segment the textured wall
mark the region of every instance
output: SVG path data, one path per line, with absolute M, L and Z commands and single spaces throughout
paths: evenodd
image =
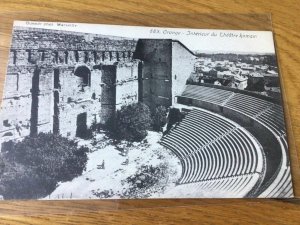
M 176 96 L 180 95 L 182 93 L 187 80 L 190 76 L 193 71 L 194 73 L 194 65 L 196 61 L 196 56 L 189 50 L 183 45 L 180 42 L 174 41 L 172 43 L 172 105 L 173 103 L 174 105 Z
M 105 124 L 122 105 L 126 105 L 140 100 L 146 103 L 153 110 L 157 105 L 171 106 L 174 102 L 175 96 L 181 93 L 186 81 L 193 70 L 195 55 L 179 42 L 166 39 L 143 39 L 139 41 L 98 35 L 56 31 L 19 28 L 15 28 L 7 73 L 6 90 L 2 105 L 2 112 L 0 124 L 0 134 L 2 142 L 42 132 L 52 132 L 61 134 L 65 136 L 74 137 L 88 129 L 93 124 Z M 133 51 L 135 51 L 135 55 L 133 60 Z
M 188 78 L 194 70 L 194 64 L 196 60 L 196 56 L 188 49 L 179 42 L 171 40 L 142 39 L 137 42 L 137 48 L 135 53 L 135 57 L 143 61 L 142 74 L 142 80 L 143 78 L 142 86 L 143 100 L 153 110 L 155 106 L 162 105 L 168 107 L 175 103 L 175 96 L 180 95 L 182 92 Z
M 116 78 L 116 109 L 120 109 L 122 105 L 126 105 L 137 102 L 139 97 L 138 94 L 139 85 L 138 84 L 138 64 L 137 60 L 132 62 L 120 63 L 117 65 Z
M 143 61 L 142 76 L 141 76 L 143 80 L 142 85 L 143 100 L 152 110 L 158 105 L 171 106 L 171 83 L 172 47 L 172 40 L 166 39 L 167 40 L 149 39 L 140 39 L 138 42 L 135 57 Z
M 105 123 L 116 109 L 116 104 L 120 105 L 138 101 L 138 83 L 137 79 L 138 63 L 131 59 L 137 41 L 118 38 L 110 38 L 106 36 L 57 31 L 15 28 L 13 35 L 13 40 L 10 53 L 5 86 L 5 93 L 3 97 L 0 127 L 0 135 L 2 143 L 9 140 L 21 138 L 28 135 L 41 132 L 50 132 L 59 133 L 65 136 L 75 137 L 78 132 L 78 118 L 85 121 L 87 130 L 94 123 Z M 109 68 L 114 68 L 113 72 Z

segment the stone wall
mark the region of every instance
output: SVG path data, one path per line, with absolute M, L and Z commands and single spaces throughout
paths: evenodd
M 171 91 L 172 87 L 171 80 L 172 75 L 171 71 L 172 63 L 172 40 L 167 39 L 163 40 L 153 39 L 140 39 L 137 44 L 136 52 L 134 57 L 135 57 L 143 61 L 143 66 L 141 71 L 140 71 L 142 79 L 142 86 L 143 102 L 149 106 L 151 110 L 154 110 L 156 106 L 161 105 L 167 106 L 167 107 L 172 105 L 171 98 Z
M 120 63 L 117 65 L 116 76 L 116 110 L 120 109 L 122 105 L 127 105 L 133 103 L 138 102 L 139 85 L 138 82 L 138 62 L 136 61 L 132 61 L 134 62 Z
M 15 28 L 13 35 L 13 40 L 9 58 L 0 125 L 0 132 L 1 142 L 20 138 L 30 135 L 34 135 L 40 132 L 51 132 L 70 137 L 81 136 L 94 124 L 104 124 L 114 117 L 115 113 L 121 106 L 140 101 L 145 102 L 153 111 L 157 105 L 172 106 L 175 96 L 180 94 L 193 69 L 195 55 L 179 42 L 168 39 L 145 39 L 135 40 L 99 35 L 50 30 L 41 30 L 25 28 Z
M 167 39 L 163 40 L 151 39 L 139 39 L 134 57 L 143 61 L 142 71 L 140 72 L 143 81 L 142 85 L 143 101 L 153 110 L 156 106 L 161 105 L 168 107 L 175 103 L 175 97 L 181 94 L 187 81 L 194 69 L 194 64 L 196 61 L 196 56 L 182 44 L 178 41 L 171 40 Z
M 177 41 L 173 41 L 172 44 L 172 104 L 176 103 L 176 96 L 180 95 L 183 91 L 187 81 L 191 74 L 194 70 L 194 66 L 197 57 L 188 49 L 182 44 L 181 43 Z
M 22 28 L 16 28 L 14 31 L 8 66 L 0 120 L 0 131 L 1 143 L 11 140 L 18 139 L 41 132 L 52 132 L 71 137 L 80 136 L 80 130 L 88 129 L 92 124 L 105 123 L 116 109 L 116 105 L 127 104 L 138 100 L 138 83 L 137 79 L 138 63 L 131 58 L 137 41 L 97 35 L 47 30 L 41 30 Z M 108 68 L 115 68 L 112 73 Z M 126 95 L 125 90 L 130 90 Z

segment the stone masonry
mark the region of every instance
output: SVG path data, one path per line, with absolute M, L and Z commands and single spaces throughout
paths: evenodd
M 77 136 L 82 138 L 93 124 L 104 124 L 124 105 L 140 101 L 144 102 L 152 109 L 159 105 L 170 106 L 175 102 L 175 98 L 182 90 L 193 69 L 196 58 L 194 54 L 178 41 L 145 39 L 136 40 L 117 37 L 52 30 L 47 30 L 19 27 L 14 27 L 13 37 L 8 66 L 0 120 L 0 130 L 1 144 L 10 140 L 17 140 L 29 135 L 34 135 L 40 132 L 51 132 L 72 138 Z

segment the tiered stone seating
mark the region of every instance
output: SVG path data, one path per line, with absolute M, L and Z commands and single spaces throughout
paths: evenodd
M 186 85 L 186 87 L 181 96 L 184 97 L 195 99 L 200 99 L 203 101 L 204 101 L 221 105 L 232 93 L 233 92 L 225 90 L 219 89 L 214 89 L 209 87 L 193 85 Z
M 238 113 L 242 114 L 260 123 L 274 134 L 274 137 L 278 140 L 278 144 L 281 146 L 282 156 L 281 164 L 277 175 L 269 186 L 259 197 L 288 197 L 292 195 L 292 187 L 290 175 L 290 170 L 288 157 L 286 135 L 283 110 L 282 111 L 282 106 L 265 100 L 241 93 L 235 93 L 229 90 L 217 89 L 218 88 L 192 85 L 187 85 L 182 95 L 184 97 L 194 99 L 201 101 L 208 102 L 233 110 Z M 223 145 L 222 149 L 226 149 Z
M 258 174 L 262 173 L 263 163 L 263 158 L 261 150 L 255 138 L 251 136 L 248 132 L 237 124 L 223 117 L 205 110 L 193 109 L 173 131 L 162 139 L 161 144 L 170 149 L 178 156 L 182 163 L 183 167 L 181 179 L 177 183 L 184 184 L 202 182 L 206 182 L 210 185 L 224 183 L 224 190 L 229 190 L 238 188 L 247 180 L 241 175 Z M 233 188 L 229 184 L 225 185 L 226 181 L 220 181 L 227 178 L 232 181 L 230 183 L 238 186 Z M 203 188 L 206 187 L 203 183 Z M 244 191 L 249 189 L 245 188 Z M 216 179 L 220 179 L 218 182 Z
M 182 184 L 175 187 L 172 192 L 176 193 L 180 193 L 184 197 L 193 197 L 191 198 L 200 197 L 206 197 L 208 198 L 213 197 L 230 198 L 234 197 L 236 198 L 245 196 L 245 193 L 249 193 L 258 180 L 260 175 L 256 173 L 252 174 L 248 174 L 230 177 L 221 178 L 202 181 L 191 183 Z M 169 197 L 173 197 L 171 194 Z
M 225 107 L 235 110 L 247 115 L 248 116 L 252 117 L 274 105 L 273 103 L 251 96 L 238 93 L 235 93 L 233 97 L 229 99 L 227 103 L 226 102 Z
M 263 123 L 274 131 L 278 135 L 285 134 L 286 130 L 285 132 L 284 116 L 283 111 L 281 106 L 277 105 L 274 105 L 266 111 L 256 117 L 257 120 Z
M 292 182 L 290 171 L 290 167 L 288 166 L 289 167 L 285 167 L 285 169 L 281 169 L 279 174 L 278 179 L 277 179 L 258 197 L 264 197 L 271 198 L 275 196 L 280 198 L 281 197 L 292 197 L 293 193 Z
M 290 197 L 292 192 L 292 186 L 290 174 L 290 168 L 288 158 L 288 147 L 286 137 L 282 136 L 286 133 L 284 121 L 284 116 L 282 106 L 263 100 L 259 99 L 255 100 L 250 96 L 239 94 L 241 96 L 240 99 L 244 98 L 244 101 L 242 100 L 237 103 L 232 103 L 235 99 L 236 95 L 227 102 L 225 106 L 245 114 L 261 123 L 270 130 L 272 131 L 277 138 L 282 150 L 282 159 L 281 168 L 279 168 L 279 172 L 274 180 L 270 185 L 259 197 Z M 249 104 L 245 103 L 249 102 Z
M 291 177 L 290 168 L 290 164 L 287 155 L 288 146 L 287 141 L 286 135 L 285 134 L 280 137 L 279 138 L 279 142 L 282 146 L 282 149 L 287 153 L 283 154 L 281 167 L 277 176 L 271 184 L 259 197 L 269 197 L 267 198 L 276 197 L 292 197 L 293 193 L 292 181 Z

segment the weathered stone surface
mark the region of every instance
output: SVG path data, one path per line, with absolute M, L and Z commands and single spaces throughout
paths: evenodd
M 71 137 L 78 135 L 78 129 L 88 129 L 92 124 L 105 123 L 114 113 L 117 104 L 124 104 L 128 102 L 137 101 L 138 86 L 137 79 L 132 79 L 137 70 L 137 65 L 132 58 L 126 58 L 127 64 L 118 66 L 119 61 L 125 62 L 124 58 L 119 57 L 118 51 L 125 52 L 130 52 L 134 50 L 136 40 L 111 39 L 97 35 L 86 35 L 78 33 L 20 28 L 14 30 L 12 48 L 10 52 L 5 88 L 5 92 L 2 104 L 0 127 L 1 143 L 26 136 L 33 132 L 54 132 Z M 121 92 L 126 92 L 125 84 L 129 78 L 129 84 L 137 83 L 129 86 L 131 93 L 127 95 Z M 79 119 L 84 120 L 85 126 L 80 125 Z M 121 82 L 116 81 L 117 73 L 120 78 Z
M 153 110 L 156 106 L 161 105 L 168 107 L 175 103 L 175 95 L 179 95 L 193 69 L 196 56 L 178 41 L 158 39 L 148 39 L 134 40 L 90 34 L 50 30 L 41 30 L 25 28 L 15 28 L 13 35 L 12 48 L 10 52 L 0 123 L 0 137 L 1 143 L 40 132 L 50 132 L 57 133 L 70 137 L 79 136 L 94 124 L 104 124 L 115 115 L 115 111 L 120 109 L 122 105 L 127 105 L 141 100 Z

